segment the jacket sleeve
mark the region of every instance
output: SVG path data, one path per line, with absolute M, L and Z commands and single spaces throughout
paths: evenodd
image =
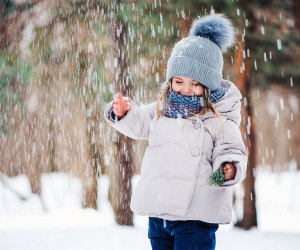
M 129 101 L 133 103 L 131 109 L 127 112 L 125 116 L 120 119 L 115 119 L 117 118 L 113 113 L 113 102 L 108 103 L 105 108 L 104 115 L 107 122 L 118 131 L 129 137 L 133 139 L 149 139 L 149 133 L 150 123 L 154 116 L 156 102 L 146 105 L 139 107 L 130 100 Z
M 224 182 L 223 186 L 230 186 L 239 183 L 244 180 L 246 176 L 247 160 L 247 152 L 244 144 L 242 138 L 241 133 L 239 127 L 236 123 L 231 120 L 227 119 L 216 135 L 214 141 L 214 147 L 212 157 L 213 172 L 217 171 L 221 167 L 222 163 L 227 162 L 232 162 L 236 168 L 236 175 L 234 179 Z

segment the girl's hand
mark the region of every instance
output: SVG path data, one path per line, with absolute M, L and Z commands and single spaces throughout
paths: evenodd
M 223 169 L 223 173 L 225 181 L 231 180 L 235 178 L 236 172 L 236 168 L 233 163 L 226 163 L 225 165 L 224 163 Z
M 113 104 L 113 110 L 116 115 L 120 118 L 122 118 L 131 107 L 132 105 L 129 101 L 125 100 L 121 93 L 117 93 L 114 99 Z

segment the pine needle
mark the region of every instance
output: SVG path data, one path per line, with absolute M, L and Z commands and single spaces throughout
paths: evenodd
M 223 174 L 222 168 L 219 168 L 218 170 L 213 173 L 213 174 L 209 176 L 209 183 L 210 185 L 214 185 L 219 187 L 223 185 L 225 180 Z

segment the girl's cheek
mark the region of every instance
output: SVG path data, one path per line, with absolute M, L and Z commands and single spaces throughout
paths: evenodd
M 180 87 L 176 85 L 174 85 L 173 87 L 172 85 L 172 90 L 177 93 L 181 92 L 180 91 Z
M 201 96 L 202 95 L 202 91 L 199 89 L 198 88 L 195 92 L 195 93 L 197 96 Z
M 204 92 L 202 87 L 199 87 L 198 94 L 200 96 L 204 95 L 203 94 L 203 92 Z

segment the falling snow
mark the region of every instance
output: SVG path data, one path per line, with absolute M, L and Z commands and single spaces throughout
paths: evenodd
M 120 91 L 139 105 L 156 100 L 165 78 L 167 61 L 175 43 L 186 36 L 194 17 L 217 12 L 221 6 L 214 6 L 213 1 L 180 1 L 175 4 L 170 1 L 68 1 L 38 1 L 12 0 L 0 7 L 1 22 L 0 53 L 0 249 L 9 250 L 19 249 L 34 250 L 41 246 L 50 249 L 89 249 L 150 249 L 147 237 L 147 218 L 134 216 L 134 227 L 121 227 L 116 224 L 112 206 L 117 210 L 123 206 L 132 184 L 136 185 L 146 142 L 129 142 L 105 124 L 103 116 L 103 108 Z M 223 78 L 233 81 L 243 91 L 241 131 L 247 148 L 257 165 L 252 174 L 257 177 L 255 193 L 248 193 L 252 201 L 257 197 L 258 228 L 247 232 L 237 230 L 232 224 L 221 227 L 217 249 L 240 249 L 242 244 L 245 249 L 299 249 L 300 220 L 299 187 L 300 146 L 299 35 L 291 1 L 263 6 L 257 1 L 244 6 L 242 1 L 226 1 L 222 4 L 225 14 L 234 20 L 236 35 L 236 43 L 224 56 Z M 236 220 L 243 212 L 241 199 L 233 216 Z M 109 181 L 111 185 L 111 203 L 108 202 Z M 244 190 L 240 185 L 237 195 Z M 203 49 L 205 45 L 199 44 L 199 49 Z

